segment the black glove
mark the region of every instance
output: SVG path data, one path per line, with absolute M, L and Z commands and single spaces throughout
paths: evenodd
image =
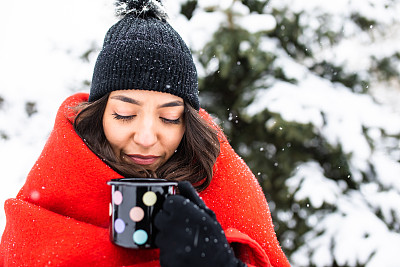
M 185 181 L 178 184 L 178 189 L 181 195 L 173 195 L 168 197 L 165 201 L 162 210 L 155 216 L 155 225 L 159 230 L 155 243 L 160 249 L 160 263 L 162 267 L 202 267 L 206 266 L 215 267 L 221 266 L 226 267 L 238 267 L 246 265 L 236 258 L 228 243 L 221 226 L 216 219 L 215 213 L 207 207 L 197 194 L 195 190 L 189 182 Z

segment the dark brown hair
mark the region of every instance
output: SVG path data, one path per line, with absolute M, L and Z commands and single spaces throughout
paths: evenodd
M 168 161 L 161 166 L 154 172 L 147 170 L 142 166 L 131 163 L 127 163 L 119 159 L 114 153 L 104 133 L 103 124 L 103 116 L 107 103 L 109 94 L 107 94 L 95 102 L 85 102 L 74 108 L 78 113 L 74 121 L 74 128 L 77 133 L 93 152 L 113 169 L 124 177 L 157 177 L 169 180 L 181 181 L 186 180 L 192 183 L 198 191 L 202 191 L 210 184 L 213 173 L 213 166 L 220 151 L 220 146 L 218 138 L 217 130 L 204 120 L 195 109 L 185 102 L 184 108 L 183 121 L 185 125 L 185 132 L 176 152 L 171 157 Z

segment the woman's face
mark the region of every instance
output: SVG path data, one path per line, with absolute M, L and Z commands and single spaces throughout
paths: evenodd
M 175 95 L 153 91 L 137 90 L 120 90 L 111 92 L 106 107 L 103 118 L 103 126 L 105 135 L 117 157 L 124 161 L 141 165 L 147 169 L 154 171 L 172 156 L 180 143 L 185 130 L 183 119 L 184 107 L 183 99 Z

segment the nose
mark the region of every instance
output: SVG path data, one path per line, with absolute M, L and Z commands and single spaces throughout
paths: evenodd
M 157 135 L 155 125 L 153 119 L 147 117 L 147 118 L 144 117 L 139 120 L 139 123 L 135 125 L 136 130 L 135 128 L 133 139 L 136 144 L 145 148 L 148 148 L 154 145 L 157 141 Z

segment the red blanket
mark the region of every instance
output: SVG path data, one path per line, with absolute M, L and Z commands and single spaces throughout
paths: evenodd
M 158 249 L 144 250 L 130 250 L 113 245 L 109 240 L 108 227 L 109 219 L 110 187 L 105 183 L 110 179 L 121 177 L 90 151 L 73 129 L 72 122 L 75 114 L 68 108 L 88 99 L 88 94 L 77 94 L 67 98 L 58 111 L 54 128 L 39 158 L 29 174 L 25 184 L 16 197 L 5 202 L 7 221 L 1 242 L 0 266 L 125 266 L 159 266 Z M 247 166 L 232 149 L 228 142 L 221 142 L 221 153 L 214 167 L 215 173 L 211 185 L 200 194 L 206 204 L 214 211 L 238 257 L 251 266 L 290 266 L 276 238 L 267 202 L 256 179 Z M 202 117 L 211 122 L 211 118 L 205 111 L 201 110 Z

